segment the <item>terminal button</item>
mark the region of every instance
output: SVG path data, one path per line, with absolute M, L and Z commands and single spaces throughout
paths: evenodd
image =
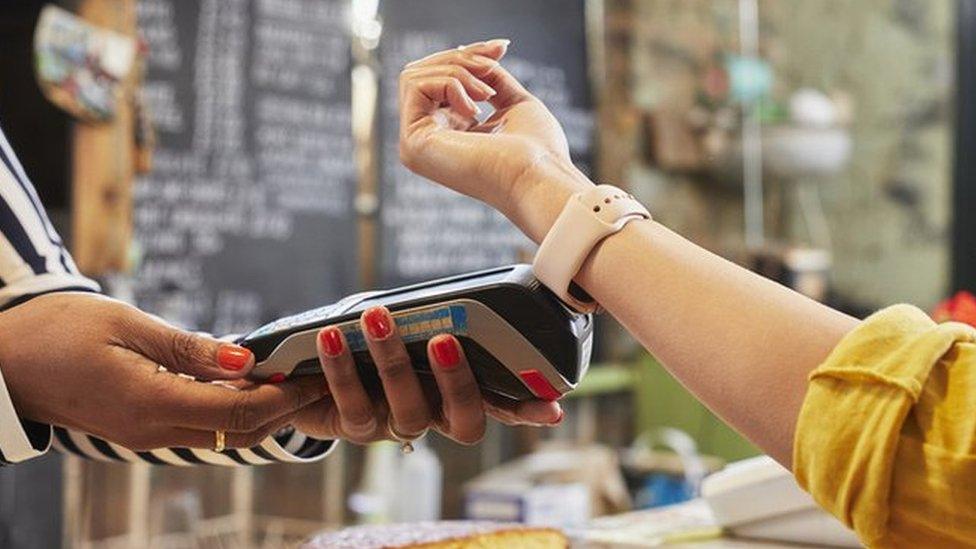
M 563 395 L 537 370 L 533 369 L 530 369 L 519 372 L 519 375 L 527 387 L 531 390 L 534 395 L 540 399 L 548 401 L 554 401 L 559 399 Z

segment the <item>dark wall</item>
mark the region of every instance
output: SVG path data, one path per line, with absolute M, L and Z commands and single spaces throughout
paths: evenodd
M 0 108 L 0 124 L 38 191 L 42 201 L 49 209 L 67 210 L 70 182 L 68 118 L 43 97 L 33 73 L 33 32 L 43 1 L 28 1 L 5 2 L 0 14 Z
M 957 32 L 957 119 L 955 153 L 953 211 L 953 288 L 976 291 L 976 218 L 972 211 L 976 203 L 976 0 L 959 0 L 957 6 L 958 21 Z

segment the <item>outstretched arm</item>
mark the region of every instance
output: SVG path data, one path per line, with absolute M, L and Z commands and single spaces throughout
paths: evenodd
M 823 361 L 843 336 L 855 327 L 858 321 L 711 253 L 652 220 L 628 224 L 623 231 L 601 242 L 590 256 L 576 280 L 685 385 L 710 408 L 781 463 L 790 466 L 794 429 L 806 389 L 808 373 Z M 519 224 L 539 242 L 569 197 L 557 171 L 541 165 L 538 173 L 524 183 L 532 188 L 522 203 L 525 218 Z
M 591 255 L 576 280 L 618 320 L 684 384 L 719 415 L 780 462 L 789 466 L 795 425 L 807 384 L 807 377 L 857 321 L 712 254 L 653 221 L 630 223 L 623 231 L 605 240 Z M 408 66 L 401 77 L 401 157 L 409 168 L 446 186 L 486 202 L 502 212 L 536 242 L 541 242 L 571 194 L 593 184 L 571 164 L 563 132 L 548 110 L 497 62 L 506 54 L 507 41 L 490 41 L 432 55 Z M 473 101 L 489 101 L 496 111 L 484 123 L 477 120 Z

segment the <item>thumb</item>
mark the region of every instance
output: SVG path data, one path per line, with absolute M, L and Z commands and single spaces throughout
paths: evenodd
M 250 350 L 232 343 L 217 340 L 208 336 L 179 329 L 148 315 L 144 315 L 141 322 L 131 323 L 130 335 L 136 351 L 172 372 L 184 374 L 203 380 L 228 380 L 244 378 L 255 365 L 254 355 Z

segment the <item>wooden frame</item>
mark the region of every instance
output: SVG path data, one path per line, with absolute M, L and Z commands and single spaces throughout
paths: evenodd
M 72 254 L 81 271 L 90 276 L 99 276 L 127 270 L 132 233 L 132 189 L 135 176 L 135 119 L 133 94 L 137 91 L 137 71 L 133 71 L 121 87 L 116 116 L 112 121 L 104 124 L 75 123 L 73 138 Z M 78 8 L 78 14 L 95 25 L 131 36 L 136 36 L 136 0 L 82 0 Z

